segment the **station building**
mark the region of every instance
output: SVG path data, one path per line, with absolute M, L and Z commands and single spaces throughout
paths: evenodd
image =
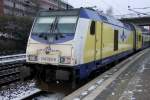
M 61 0 L 0 0 L 0 13 L 1 17 L 3 15 L 8 15 L 23 16 L 35 16 L 38 11 L 41 10 L 56 9 L 69 9 L 73 8 L 72 6 L 65 2 Z

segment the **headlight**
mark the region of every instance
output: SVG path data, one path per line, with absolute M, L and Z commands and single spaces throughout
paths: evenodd
M 71 62 L 71 57 L 61 57 L 60 59 L 60 63 L 65 64 L 70 64 Z
M 37 56 L 35 55 L 29 55 L 28 58 L 29 61 L 37 61 Z

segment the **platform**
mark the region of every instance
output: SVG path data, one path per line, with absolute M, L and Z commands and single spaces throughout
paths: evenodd
M 130 57 L 114 67 L 85 85 L 69 95 L 64 98 L 63 100 L 149 100 L 150 98 L 150 49 L 146 49 L 144 50 L 139 52 L 133 56 Z

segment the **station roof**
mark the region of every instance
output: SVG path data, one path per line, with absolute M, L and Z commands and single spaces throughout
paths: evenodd
M 150 16 L 146 16 L 148 17 L 143 17 L 129 18 L 123 18 L 119 20 L 123 22 L 128 22 L 133 23 L 137 25 L 144 26 L 150 26 Z

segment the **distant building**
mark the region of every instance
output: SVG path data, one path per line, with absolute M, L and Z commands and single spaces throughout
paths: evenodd
M 0 0 L 0 16 L 3 15 L 4 11 L 3 13 L 3 0 Z
M 52 9 L 66 9 L 69 8 L 67 9 L 74 8 L 72 6 L 67 3 L 64 2 L 60 0 L 40 0 L 40 8 L 43 9 L 49 9 L 47 8 Z
M 40 10 L 56 9 L 67 9 L 72 8 L 72 6 L 66 3 L 61 1 L 62 0 L 0 0 L 0 15 L 7 15 L 22 16 L 35 16 L 39 9 Z

